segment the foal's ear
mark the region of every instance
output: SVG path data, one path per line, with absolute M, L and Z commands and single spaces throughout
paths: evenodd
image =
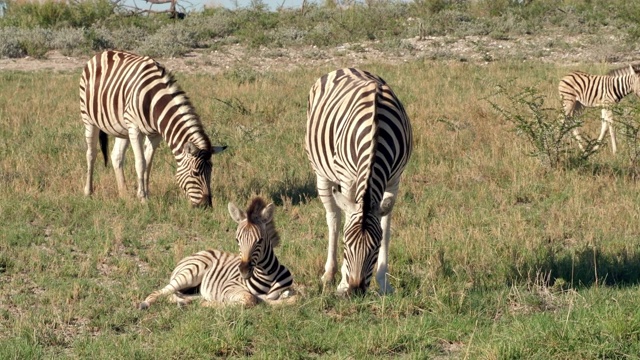
M 246 213 L 231 202 L 229 202 L 228 205 L 228 209 L 229 213 L 234 221 L 237 223 L 239 223 L 245 220 L 246 220 L 247 216 Z
M 272 221 L 273 219 L 274 214 L 275 210 L 275 205 L 272 203 L 270 203 L 262 210 L 261 215 L 262 220 L 264 223 L 268 223 Z

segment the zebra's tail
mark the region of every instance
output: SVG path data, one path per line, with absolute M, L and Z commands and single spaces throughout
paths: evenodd
M 108 144 L 108 137 L 106 133 L 101 130 L 99 132 L 99 139 L 101 151 L 103 155 L 105 167 L 107 166 L 108 156 L 107 158 Z

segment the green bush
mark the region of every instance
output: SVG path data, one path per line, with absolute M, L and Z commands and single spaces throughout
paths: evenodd
M 163 27 L 144 41 L 140 45 L 136 50 L 139 54 L 146 55 L 152 57 L 178 57 L 187 53 L 193 48 L 198 47 L 198 43 L 196 33 L 184 26 L 175 24 Z
M 534 149 L 529 154 L 539 159 L 543 165 L 554 169 L 579 160 L 576 149 L 570 144 L 571 132 L 582 124 L 574 119 L 568 121 L 560 121 L 564 116 L 560 107 L 545 107 L 545 97 L 536 89 L 532 87 L 527 87 L 516 93 L 510 93 L 508 89 L 513 89 L 513 86 L 506 86 L 497 86 L 496 95 L 506 100 L 508 105 L 500 105 L 495 102 L 490 102 L 495 111 L 507 121 L 513 124 L 515 133 L 526 139 Z M 593 152 L 587 151 L 582 157 L 586 159 Z M 586 139 L 589 143 L 586 148 L 590 149 L 592 141 Z

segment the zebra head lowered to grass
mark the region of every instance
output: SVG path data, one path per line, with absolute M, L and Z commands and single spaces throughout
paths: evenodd
M 613 153 L 617 153 L 617 143 L 613 123 L 613 114 L 611 107 L 619 102 L 626 96 L 632 93 L 640 96 L 640 76 L 638 66 L 629 65 L 624 67 L 612 70 L 606 75 L 594 75 L 579 71 L 569 73 L 560 80 L 558 88 L 562 101 L 565 116 L 564 121 L 580 114 L 585 107 L 601 107 L 601 130 L 596 144 L 590 151 L 597 151 L 608 130 L 611 138 L 611 148 Z M 577 128 L 573 128 L 573 134 L 581 150 L 586 151 L 583 138 Z
M 212 306 L 224 304 L 240 304 L 246 306 L 253 306 L 262 301 L 272 304 L 290 302 L 296 298 L 292 296 L 293 277 L 289 270 L 280 263 L 273 249 L 279 244 L 280 239 L 273 220 L 275 207 L 272 203 L 268 205 L 260 198 L 254 198 L 245 212 L 232 203 L 228 205 L 230 216 L 237 222 L 236 239 L 240 249 L 240 256 L 217 250 L 202 251 L 182 259 L 173 271 L 168 285 L 152 293 L 138 306 L 142 309 L 146 309 L 162 295 L 172 295 L 172 300 L 184 306 L 196 297 L 202 297 L 205 306 Z
M 138 185 L 137 196 L 144 201 L 148 199 L 150 170 L 155 150 L 162 139 L 166 141 L 177 162 L 177 182 L 194 206 L 211 206 L 211 194 L 210 185 L 212 172 L 211 156 L 224 150 L 227 146 L 212 146 L 200 120 L 188 98 L 164 67 L 151 58 L 120 51 L 106 51 L 96 55 L 85 65 L 80 82 L 80 103 L 82 120 L 84 124 L 87 147 L 87 175 L 84 195 L 91 195 L 93 191 L 93 172 L 96 156 L 96 148 L 99 139 L 105 163 L 107 165 L 108 136 L 116 137 L 111 157 L 120 195 L 124 197 L 126 190 L 123 168 L 125 152 L 130 142 L 134 153 Z
M 412 133 L 409 119 L 402 104 L 384 80 L 379 77 L 358 69 L 349 68 L 335 71 L 321 77 L 311 88 L 308 101 L 305 147 L 311 164 L 316 174 L 318 193 L 325 208 L 329 233 L 328 254 L 322 279 L 324 284 L 332 282 L 337 270 L 336 252 L 342 213 L 345 212 L 344 238 L 344 257 L 341 270 L 342 278 L 338 286 L 338 294 L 362 293 L 368 288 L 375 269 L 380 293 L 391 293 L 393 289 L 388 280 L 388 257 L 391 215 L 403 171 L 410 157 L 412 149 Z

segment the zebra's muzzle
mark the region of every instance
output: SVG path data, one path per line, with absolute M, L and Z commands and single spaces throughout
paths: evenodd
M 212 198 L 210 195 L 206 195 L 202 197 L 202 199 L 198 202 L 192 202 L 192 206 L 195 207 L 204 207 L 206 208 L 211 207 L 212 203 Z
M 251 278 L 253 272 L 253 268 L 249 262 L 241 262 L 238 267 L 241 277 L 246 280 L 250 278 Z

